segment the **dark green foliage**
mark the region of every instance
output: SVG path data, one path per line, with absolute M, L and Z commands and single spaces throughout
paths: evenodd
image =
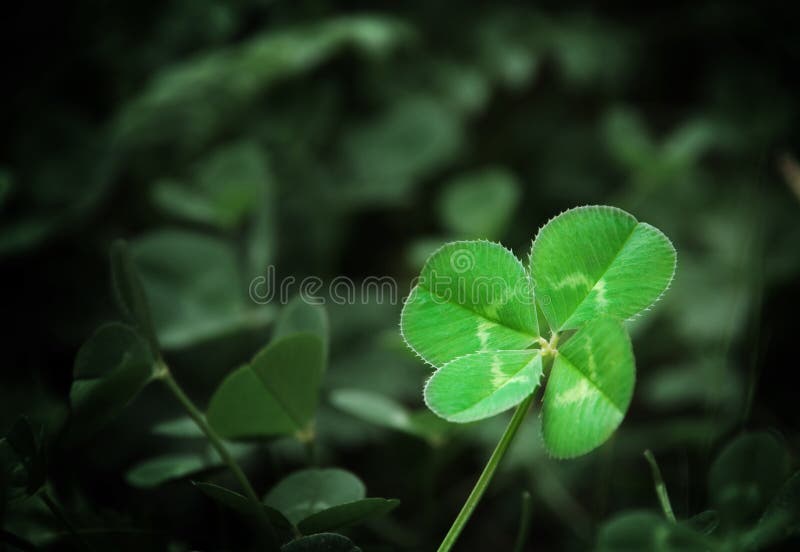
M 450 240 L 493 239 L 526 259 L 536 228 L 575 205 L 614 204 L 665 232 L 680 253 L 676 279 L 652 311 L 625 326 L 636 349 L 636 387 L 623 424 L 594 454 L 567 462 L 552 459 L 543 445 L 539 416 L 529 416 L 459 543 L 467 550 L 512 550 L 520 522 L 520 491 L 531 490 L 528 548 L 537 550 L 648 549 L 659 534 L 665 547 L 794 550 L 800 541 L 797 505 L 800 439 L 794 366 L 800 273 L 800 70 L 797 3 L 753 4 L 706 0 L 668 4 L 491 3 L 170 0 L 157 2 L 19 4 L 3 14 L 4 78 L 0 156 L 0 255 L 4 321 L 0 435 L 24 435 L 16 421 L 25 414 L 36 438 L 0 439 L 0 549 L 81 550 L 75 537 L 41 500 L 45 491 L 94 550 L 269 550 L 264 521 L 223 459 L 164 384 L 165 367 L 204 419 L 215 421 L 220 389 L 241 372 L 294 375 L 280 395 L 301 423 L 253 415 L 244 388 L 264 407 L 267 386 L 244 386 L 224 400 L 241 442 L 222 441 L 260 498 L 290 474 L 307 469 L 346 469 L 365 483 L 371 494 L 312 515 L 303 528 L 345 535 L 298 537 L 274 509 L 265 510 L 287 550 L 435 551 L 507 422 L 506 416 L 455 426 L 427 412 L 419 393 L 431 370 L 405 348 L 397 327 L 401 304 L 429 253 Z M 643 452 L 654 451 L 678 524 L 663 518 Z M 229 502 L 208 499 L 191 480 L 235 494 Z M 396 298 L 379 285 L 360 286 L 370 276 L 395 279 Z M 356 295 L 343 302 L 347 287 L 330 288 L 337 275 L 354 280 Z M 281 346 L 281 363 L 261 363 L 263 350 Z M 319 277 L 323 287 L 304 294 L 300 284 L 307 277 Z M 300 295 L 318 295 L 326 304 L 310 306 Z

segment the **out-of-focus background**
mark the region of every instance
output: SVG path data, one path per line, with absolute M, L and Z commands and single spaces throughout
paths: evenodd
M 800 307 L 800 11 L 796 4 L 689 2 L 568 8 L 559 3 L 398 3 L 173 0 L 162 2 L 25 3 L 5 9 L 0 150 L 0 254 L 4 317 L 0 435 L 25 413 L 47 442 L 50 485 L 77 524 L 94 529 L 134 527 L 146 533 L 149 549 L 248 549 L 248 525 L 206 499 L 167 465 L 152 480 L 130 471 L 150 458 L 187 451 L 185 441 L 152 434 L 151 427 L 181 413 L 160 387 L 149 387 L 127 409 L 78 446 L 64 438 L 75 352 L 100 323 L 118 318 L 110 289 L 108 251 L 113 238 L 127 238 L 154 311 L 158 335 L 177 378 L 203 407 L 219 381 L 268 342 L 280 303 L 258 304 L 249 298 L 249 282 L 273 265 L 277 278 L 394 277 L 403 295 L 429 253 L 448 239 L 498 239 L 524 258 L 538 227 L 567 207 L 598 203 L 616 205 L 665 231 L 678 248 L 678 275 L 663 301 L 631 328 L 637 360 L 637 385 L 630 413 L 611 442 L 585 457 L 561 462 L 548 458 L 539 439 L 537 415 L 530 415 L 509 457 L 463 535 L 460 550 L 511 550 L 519 523 L 521 491 L 533 494 L 530 550 L 585 550 L 595 547 L 599 529 L 632 508 L 659 511 L 651 474 L 641 452 L 650 447 L 658 459 L 678 519 L 714 509 L 715 481 L 709 474 L 721 450 L 743 431 L 766 431 L 785 455 L 760 465 L 796 467 L 800 445 L 796 379 L 797 312 Z M 363 390 L 417 412 L 429 370 L 404 347 L 397 328 L 401 303 L 358 298 L 354 305 L 325 304 L 330 322 L 330 358 L 317 417 L 320 462 L 356 472 L 373 495 L 401 498 L 393 514 L 348 532 L 363 550 L 434 550 L 459 508 L 508 419 L 503 416 L 464 428 L 438 428 L 424 438 L 355 417 L 341 390 Z M 290 438 L 263 443 L 246 466 L 261 490 L 304 463 L 303 451 Z M 6 508 L 5 529 L 43 546 L 57 541 L 58 527 L 39 504 Z M 122 550 L 129 535 L 121 529 L 108 549 Z M 743 469 L 755 461 L 748 455 L 731 462 Z

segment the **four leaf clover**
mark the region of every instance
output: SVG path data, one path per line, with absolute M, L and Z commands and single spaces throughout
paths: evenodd
M 587 206 L 568 210 L 542 226 L 533 243 L 528 269 L 504 246 L 486 241 L 463 241 L 446 244 L 430 256 L 404 307 L 400 324 L 405 341 L 419 356 L 436 369 L 425 388 L 425 402 L 434 413 L 450 421 L 464 423 L 487 418 L 515 406 L 534 393 L 548 372 L 542 410 L 542 433 L 547 448 L 555 457 L 574 457 L 588 452 L 606 441 L 622 421 L 630 403 L 635 379 L 635 365 L 630 339 L 623 323 L 655 303 L 671 283 L 676 267 L 676 251 L 665 234 L 620 209 L 604 206 Z

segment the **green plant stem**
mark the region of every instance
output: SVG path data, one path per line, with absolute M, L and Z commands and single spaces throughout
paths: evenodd
M 437 552 L 447 552 L 451 550 L 461 532 L 468 521 L 489 484 L 515 436 L 527 412 L 535 394 L 531 393 L 516 409 L 510 422 L 489 459 L 473 489 L 440 546 Z
M 670 522 L 675 523 L 676 519 L 671 504 L 665 483 L 664 483 L 660 469 L 652 452 L 648 449 L 643 453 L 650 466 L 655 485 L 656 494 L 662 509 L 665 516 Z
M 520 524 L 518 533 L 513 550 L 515 552 L 523 552 L 529 531 L 532 505 L 531 507 L 532 498 L 530 493 L 526 490 L 522 492 L 521 499 L 521 503 Z
M 38 496 L 51 512 L 53 515 L 66 529 L 79 548 L 88 551 L 93 550 L 87 541 L 80 535 L 75 527 L 69 520 L 66 515 L 56 501 L 51 497 L 46 489 L 42 489 L 38 494 Z
M 264 510 L 263 506 L 247 477 L 231 454 L 225 446 L 222 440 L 213 428 L 208 424 L 203 413 L 198 409 L 173 377 L 165 364 L 161 361 L 156 377 L 162 380 L 185 409 L 191 418 L 204 434 L 237 480 L 252 504 L 257 518 L 261 521 L 266 532 L 270 550 L 277 550 L 278 542 L 276 533 Z

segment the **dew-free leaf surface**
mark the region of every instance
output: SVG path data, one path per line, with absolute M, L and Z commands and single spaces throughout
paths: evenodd
M 327 469 L 307 469 L 296 472 L 283 479 L 267 493 L 264 499 L 264 503 L 282 512 L 292 523 L 296 524 L 312 515 L 335 506 L 357 501 L 365 498 L 366 491 L 363 483 L 353 474 L 344 470 L 333 468 Z
M 125 241 L 119 240 L 112 245 L 110 256 L 111 262 L 111 270 L 113 289 L 118 305 L 129 322 L 135 326 L 148 341 L 154 351 L 158 350 L 158 342 L 156 336 L 156 330 L 147 297 L 138 273 L 134 265 L 128 245 Z
M 676 265 L 676 252 L 668 238 L 657 229 L 648 224 L 639 222 L 631 215 L 619 209 L 605 206 L 587 206 L 569 210 L 554 218 L 541 229 L 535 239 L 530 256 L 531 271 L 538 302 L 552 330 L 559 331 L 578 328 L 594 318 L 604 314 L 620 319 L 627 319 L 653 304 L 670 284 Z
M 212 483 L 202 482 L 193 482 L 194 485 L 205 494 L 222 505 L 245 516 L 251 517 L 255 516 L 253 504 L 243 495 L 239 493 Z M 291 533 L 292 524 L 279 510 L 263 504 L 263 508 L 268 518 L 275 528 L 284 533 Z
M 273 342 L 256 355 L 250 363 L 235 370 L 222 383 L 211 398 L 207 413 L 208 422 L 222 437 L 232 439 L 263 438 L 278 435 L 292 435 L 309 430 L 316 410 L 320 384 L 325 367 L 323 341 L 316 335 L 303 333 L 288 336 Z
M 450 421 L 464 423 L 491 417 L 516 405 L 533 392 L 539 384 L 542 374 L 542 362 L 539 350 L 530 350 L 482 352 L 470 354 L 451 361 L 435 372 L 425 387 L 425 401 L 429 408 L 438 415 Z
M 364 522 L 386 514 L 399 506 L 400 501 L 395 499 L 373 498 L 364 498 L 328 508 L 307 516 L 298 523 L 298 529 L 305 534 L 309 534 L 337 530 Z
M 243 280 L 236 254 L 231 244 L 223 239 L 195 232 L 180 230 L 163 230 L 147 234 L 137 239 L 130 247 L 153 312 L 153 319 L 159 339 L 165 349 L 178 349 L 243 329 L 263 327 L 274 317 L 274 309 L 265 304 L 256 308 L 247 298 L 245 286 L 235 284 Z
M 484 241 L 461 241 L 447 244 L 434 253 L 423 267 L 418 284 L 412 291 L 403 308 L 401 327 L 405 340 L 424 360 L 438 368 L 457 358 L 471 353 L 525 349 L 537 340 L 539 331 L 529 279 L 523 266 L 513 253 L 498 244 Z
M 445 189 L 440 202 L 440 211 L 443 225 L 458 237 L 473 238 L 496 239 L 500 237 L 508 223 L 517 204 L 520 193 L 519 185 L 512 173 L 500 168 L 487 168 L 459 176 Z
M 332 393 L 330 399 L 334 406 L 358 418 L 375 425 L 407 433 L 434 443 L 440 441 L 448 429 L 448 424 L 425 409 L 414 411 L 410 411 L 404 406 L 390 398 L 378 393 L 356 389 L 339 389 Z
M 167 482 L 187 477 L 197 473 L 218 468 L 225 465 L 214 448 L 210 447 L 204 451 L 192 451 L 168 453 L 145 460 L 132 467 L 126 474 L 126 481 L 132 486 L 142 488 L 154 488 Z M 229 443 L 225 445 L 234 459 L 241 460 L 252 452 L 251 445 L 243 444 Z
M 728 444 L 720 453 L 714 462 L 709 472 L 709 497 L 712 506 L 719 511 L 722 524 L 727 527 L 738 527 L 757 518 L 772 499 L 789 473 L 789 460 L 785 446 L 775 437 L 768 433 L 744 433 Z
M 90 433 L 103 425 L 119 413 L 127 404 L 131 402 L 151 379 L 153 374 L 154 359 L 149 345 L 141 335 L 131 327 L 118 323 L 110 323 L 99 328 L 96 332 L 80 349 L 76 358 L 74 370 L 74 379 L 70 392 L 74 431 L 81 435 Z
M 543 401 L 542 418 L 542 432 L 545 443 L 550 453 L 557 457 L 573 457 L 592 450 L 604 442 L 620 424 L 627 410 L 632 396 L 635 378 L 634 359 L 630 340 L 622 324 L 617 320 L 603 317 L 589 323 L 559 348 L 547 384 Z
M 282 308 L 276 320 L 272 339 L 276 340 L 285 336 L 298 333 L 308 333 L 316 335 L 322 339 L 327 350 L 329 327 L 327 312 L 322 304 L 315 304 L 306 300 L 301 296 L 297 296 Z
M 705 552 L 712 550 L 710 542 L 706 537 L 681 524 L 672 524 L 662 517 L 654 513 L 645 511 L 635 511 L 617 516 L 602 526 L 599 533 L 596 550 L 600 552 L 639 552 L 647 550 L 653 552 Z

